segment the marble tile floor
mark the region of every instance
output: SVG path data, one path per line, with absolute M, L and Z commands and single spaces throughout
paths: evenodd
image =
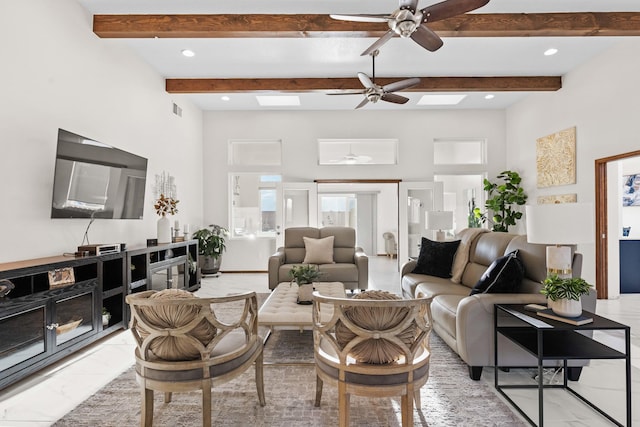
M 121 331 L 51 366 L 0 392 L 0 426 L 22 427 L 26 426 L 41 427 L 50 425 L 120 374 L 133 363 L 134 343 L 129 331 Z M 620 420 L 624 420 L 624 369 L 621 361 L 593 361 L 584 370 L 580 381 L 573 385 L 600 406 Z M 637 331 L 640 327 L 640 294 L 623 296 L 615 300 L 598 300 L 597 307 L 598 314 L 631 326 L 632 355 L 633 425 L 640 425 L 640 335 Z M 545 393 L 545 426 L 607 426 L 609 422 L 564 391 L 555 390 Z M 216 296 L 245 291 L 268 292 L 266 273 L 236 274 L 223 274 L 218 277 L 204 277 L 199 296 Z M 382 289 L 401 294 L 397 260 L 384 257 L 370 257 L 369 288 Z M 512 396 L 535 420 L 537 415 L 537 397 L 535 393 L 518 391 Z M 598 339 L 620 345 L 622 337 L 598 332 Z M 518 370 L 507 375 L 527 381 L 531 380 L 529 371 Z M 481 379 L 493 386 L 493 370 L 485 368 Z M 477 425 L 483 425 L 480 419 Z

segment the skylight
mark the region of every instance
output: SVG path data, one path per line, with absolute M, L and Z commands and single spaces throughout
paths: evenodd
M 467 96 L 463 94 L 449 94 L 445 95 L 425 95 L 418 101 L 417 105 L 456 105 L 464 99 Z
M 263 96 L 257 95 L 256 98 L 260 106 L 300 106 L 300 101 L 299 97 L 294 95 L 272 96 Z

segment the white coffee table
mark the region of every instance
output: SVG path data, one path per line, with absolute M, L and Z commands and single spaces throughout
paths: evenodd
M 284 282 L 278 284 L 261 307 L 258 314 L 258 322 L 260 326 L 268 326 L 272 332 L 275 328 L 290 329 L 312 329 L 312 305 L 305 305 L 297 304 L 298 290 L 298 285 L 294 283 Z M 346 297 L 343 282 L 319 282 L 314 284 L 314 289 L 323 295 L 342 298 Z M 327 310 L 322 311 L 321 316 L 323 321 L 329 321 L 333 313 L 333 307 L 327 307 Z

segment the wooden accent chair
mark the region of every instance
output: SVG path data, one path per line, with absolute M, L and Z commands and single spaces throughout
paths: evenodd
M 432 324 L 430 307 L 431 297 L 406 300 L 393 295 L 394 299 L 379 299 L 381 291 L 368 291 L 351 298 L 333 298 L 314 293 L 313 313 L 314 351 L 317 377 L 315 406 L 320 406 L 323 382 L 337 383 L 339 404 L 339 426 L 346 427 L 349 423 L 350 394 L 372 397 L 401 396 L 402 427 L 413 426 L 413 402 L 420 409 L 420 389 L 426 382 L 429 376 L 430 356 L 429 338 Z M 320 312 L 333 307 L 333 318 L 323 322 Z
M 172 392 L 202 390 L 203 426 L 211 426 L 211 387 L 233 379 L 255 364 L 255 378 L 260 406 L 265 406 L 263 379 L 263 340 L 258 336 L 257 299 L 255 292 L 216 298 L 198 298 L 186 291 L 171 289 L 158 292 L 150 291 L 127 295 L 126 301 L 131 307 L 130 327 L 137 344 L 135 352 L 136 366 L 136 378 L 142 389 L 141 426 L 153 426 L 153 391 L 165 392 L 165 403 L 170 403 Z M 231 305 L 233 310 L 222 310 Z

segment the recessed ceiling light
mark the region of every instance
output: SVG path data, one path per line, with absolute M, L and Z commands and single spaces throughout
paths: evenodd
M 225 95 L 226 96 L 222 96 L 221 99 L 221 100 L 225 101 L 229 101 L 230 99 L 230 97 Z
M 455 105 L 462 101 L 467 95 L 461 94 L 456 95 L 450 94 L 446 95 L 425 95 L 418 101 L 417 105 Z
M 487 94 L 486 96 L 485 94 L 485 99 L 490 100 L 488 99 L 492 99 L 496 96 L 492 94 Z
M 555 55 L 558 51 L 558 49 L 554 48 L 548 48 L 544 53 L 545 56 L 550 56 Z
M 292 95 L 294 96 L 255 96 L 260 106 L 300 106 L 300 100 L 298 96 Z
M 180 52 L 186 57 L 191 57 L 195 56 L 195 54 L 192 50 L 188 49 L 184 49 Z

